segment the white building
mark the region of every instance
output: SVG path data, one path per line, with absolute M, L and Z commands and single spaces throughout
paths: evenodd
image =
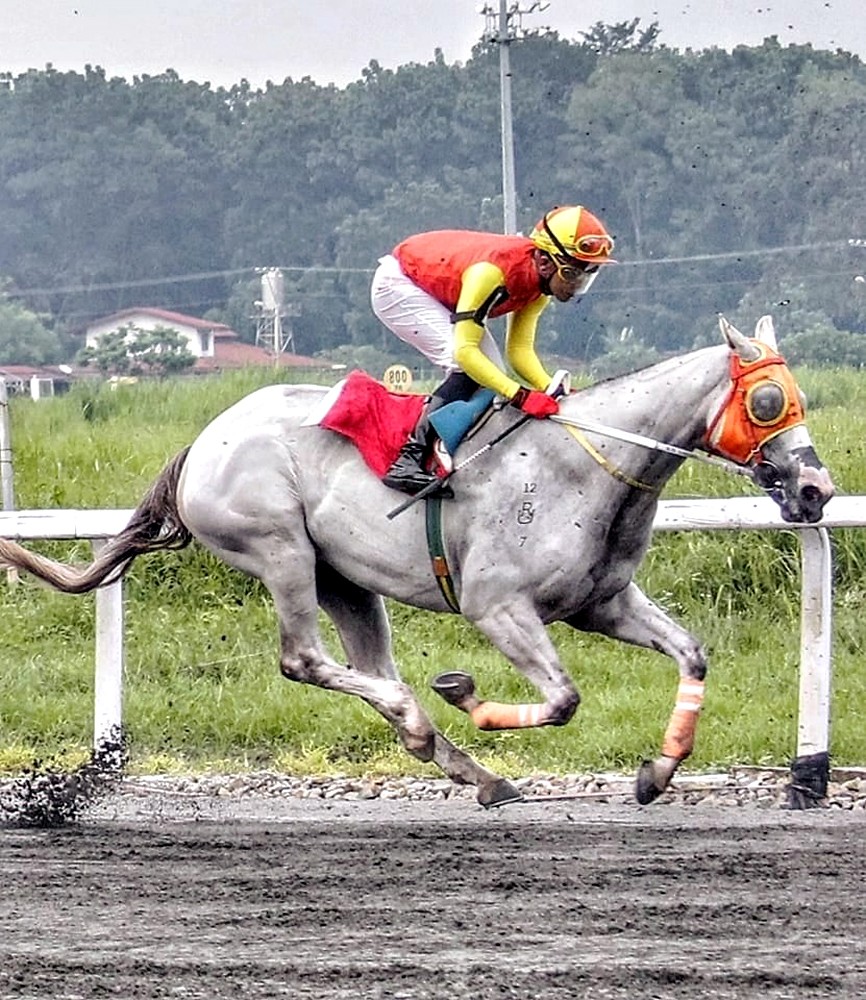
M 124 328 L 132 328 L 137 331 L 152 331 L 159 328 L 174 330 L 186 340 L 188 350 L 197 358 L 214 358 L 217 352 L 216 342 L 220 340 L 238 341 L 238 335 L 226 325 L 159 308 L 139 307 L 123 310 L 93 321 L 85 329 L 85 345 L 96 348 L 101 337 Z
M 158 328 L 174 330 L 186 339 L 189 351 L 197 358 L 192 370 L 196 373 L 205 373 L 229 369 L 263 365 L 321 370 L 331 370 L 332 364 L 325 360 L 281 351 L 276 357 L 262 347 L 241 341 L 235 331 L 223 324 L 159 308 L 149 307 L 138 307 L 126 309 L 92 321 L 85 329 L 85 345 L 96 347 L 101 337 L 124 328 L 133 328 L 139 331 L 151 331 Z

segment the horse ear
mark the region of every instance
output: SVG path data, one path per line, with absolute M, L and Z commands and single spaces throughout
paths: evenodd
M 743 334 L 732 325 L 725 317 L 719 314 L 719 325 L 722 333 L 728 344 L 739 356 L 745 362 L 751 362 L 760 357 L 760 350 Z
M 772 317 L 768 314 L 760 318 L 756 325 L 755 338 L 768 346 L 774 351 L 778 352 L 777 340 Z

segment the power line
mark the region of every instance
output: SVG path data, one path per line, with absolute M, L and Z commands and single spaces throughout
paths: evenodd
M 6 295 L 11 298 L 18 298 L 28 296 L 85 293 L 123 290 L 135 288 L 151 287 L 246 275 L 254 276 L 260 269 L 255 267 L 165 276 L 160 278 L 138 279 L 119 282 L 110 282 L 48 287 L 41 287 L 9 290 Z M 289 266 L 278 267 L 283 271 L 301 273 L 329 273 L 333 274 L 350 273 L 373 274 L 375 269 L 325 266 Z
M 124 281 L 8 290 L 5 294 L 10 298 L 42 295 L 73 294 L 112 291 L 161 286 L 230 277 L 253 276 L 262 269 L 250 266 L 242 268 L 164 276 L 159 278 L 136 279 Z M 765 257 L 786 254 L 858 248 L 866 248 L 866 239 L 852 239 L 820 243 L 810 243 L 785 246 L 674 257 L 621 260 L 618 267 L 636 267 L 695 263 Z M 310 265 L 278 265 L 280 271 L 302 275 L 310 273 L 328 275 L 357 274 L 372 275 L 375 268 Z
M 737 260 L 742 258 L 768 256 L 797 252 L 836 250 L 855 246 L 866 245 L 866 241 L 850 240 L 818 244 L 814 243 L 768 248 L 695 255 L 679 257 L 655 258 L 647 258 L 631 261 L 621 261 L 621 266 L 644 266 L 664 264 L 694 263 L 719 260 Z

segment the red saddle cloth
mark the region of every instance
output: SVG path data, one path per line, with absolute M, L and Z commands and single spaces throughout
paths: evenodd
M 393 463 L 401 448 L 416 425 L 426 398 L 422 395 L 391 392 L 382 384 L 364 372 L 356 370 L 349 374 L 338 397 L 318 425 L 339 433 L 352 440 L 373 472 L 381 479 Z

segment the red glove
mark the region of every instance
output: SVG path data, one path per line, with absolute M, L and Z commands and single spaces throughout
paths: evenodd
M 543 418 L 558 412 L 559 406 L 556 400 L 542 392 L 521 387 L 510 401 L 511 405 L 536 418 Z

